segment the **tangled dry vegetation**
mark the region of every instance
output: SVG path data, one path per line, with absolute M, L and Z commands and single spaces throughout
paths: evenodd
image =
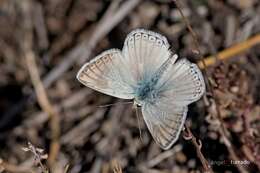
M 26 173 L 31 172 L 76 173 L 80 172 L 99 173 L 107 173 L 140 172 L 144 173 L 195 172 L 260 172 L 260 166 L 260 50 L 260 3 L 256 0 L 229 0 L 225 1 L 215 0 L 174 1 L 170 0 L 55 0 L 0 0 L 0 145 L 0 172 L 15 172 Z M 177 143 L 170 150 L 162 151 L 153 141 L 142 119 L 140 127 L 142 132 L 141 139 L 135 112 L 129 104 L 117 104 L 105 107 L 100 105 L 123 102 L 82 86 L 74 77 L 82 64 L 104 50 L 112 47 L 121 48 L 126 35 L 133 29 L 142 27 L 165 34 L 171 45 L 171 49 L 179 55 L 199 64 L 207 81 L 207 94 L 198 102 L 190 105 L 185 129 Z

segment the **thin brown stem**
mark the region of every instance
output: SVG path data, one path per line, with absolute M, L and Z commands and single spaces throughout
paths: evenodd
M 59 142 L 60 131 L 59 118 L 58 114 L 54 108 L 52 106 L 49 100 L 46 92 L 41 81 L 39 76 L 39 72 L 37 67 L 35 57 L 32 51 L 28 50 L 25 55 L 26 61 L 29 71 L 30 75 L 37 97 L 37 99 L 42 109 L 49 115 L 50 119 L 50 125 L 52 137 L 51 138 L 52 140 L 50 145 L 50 149 L 48 161 L 49 161 L 50 165 L 53 165 L 56 159 L 59 152 L 60 145 Z
M 59 141 L 60 131 L 59 116 L 57 112 L 53 107 L 48 98 L 47 93 L 45 89 L 41 80 L 38 68 L 36 62 L 36 55 L 33 51 L 33 35 L 32 14 L 32 10 L 31 5 L 32 7 L 32 2 L 30 1 L 24 1 L 22 5 L 24 14 L 25 14 L 24 24 L 24 28 L 25 32 L 24 39 L 22 45 L 24 55 L 28 69 L 31 80 L 37 97 L 38 102 L 43 111 L 44 111 L 49 115 L 50 119 L 51 139 L 50 150 L 48 159 L 48 163 L 49 163 L 51 168 L 55 163 L 55 161 L 58 155 L 60 146 Z
M 256 34 L 258 35 L 253 36 L 250 38 L 242 42 L 236 44 L 216 54 L 216 56 L 209 56 L 204 58 L 197 63 L 200 68 L 203 69 L 206 67 L 203 65 L 203 61 L 204 61 L 206 66 L 207 67 L 216 63 L 216 58 L 214 57 L 218 57 L 220 61 L 221 60 L 226 60 L 247 50 L 255 46 L 260 44 L 260 34 Z
M 196 139 L 196 138 L 191 131 L 189 127 L 185 124 L 185 130 L 183 135 L 184 139 L 189 140 L 191 140 L 192 143 L 196 149 L 196 151 L 197 155 L 201 162 L 204 170 L 204 172 L 211 173 L 213 173 L 213 171 L 210 165 L 207 160 L 204 156 L 202 152 L 201 151 L 202 145 L 201 141 Z

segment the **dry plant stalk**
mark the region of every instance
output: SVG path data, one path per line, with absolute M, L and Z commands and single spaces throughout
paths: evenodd
M 70 165 L 68 163 L 65 167 L 64 172 L 62 173 L 68 173 L 69 171 Z
M 26 61 L 30 76 L 36 93 L 37 99 L 42 109 L 49 115 L 50 119 L 50 126 L 52 135 L 52 139 L 48 161 L 52 166 L 58 154 L 60 146 L 59 142 L 60 130 L 59 119 L 58 114 L 54 108 L 52 106 L 49 100 L 48 99 L 47 94 L 40 79 L 39 72 L 36 63 L 35 57 L 32 51 L 31 50 L 27 50 L 25 54 Z
M 220 122 L 220 125 L 219 132 L 227 148 L 231 158 L 234 160 L 239 160 L 234 148 L 228 137 L 227 130 L 220 115 L 220 110 L 217 104 L 216 103 L 215 97 L 215 93 L 213 89 L 212 88 L 211 84 L 209 81 L 209 87 L 210 93 L 211 93 L 213 98 L 212 101 L 216 106 L 216 112 L 217 114 L 215 118 Z M 199 44 L 196 33 L 193 30 L 189 22 L 189 21 L 184 15 L 182 11 L 179 3 L 178 0 L 172 0 L 175 2 L 176 6 L 180 13 L 188 29 L 192 36 L 192 38 L 193 40 L 198 53 L 201 60 L 200 62 L 203 67 L 206 68 L 207 66 L 206 62 L 203 58 L 199 47 Z M 224 57 L 229 57 L 235 53 L 233 52 L 240 52 L 239 49 L 243 48 L 245 48 L 240 51 L 246 50 L 244 49 L 249 48 L 243 44 L 243 46 L 236 47 L 236 49 L 233 48 L 232 51 L 225 52 Z M 244 167 L 238 164 L 236 164 L 236 165 L 239 170 L 239 171 L 244 173 L 248 172 Z M 206 71 L 205 69 L 205 74 L 208 80 L 208 78 L 207 69 Z M 217 60 L 218 56 L 213 56 L 212 59 L 214 58 Z M 253 43 L 257 42 L 255 41 L 255 39 Z M 204 161 L 202 160 L 201 160 L 202 162 Z M 223 52 L 222 55 L 223 57 Z
M 245 51 L 259 44 L 260 44 L 260 34 L 258 34 L 242 42 L 238 43 L 237 44 L 230 47 L 216 54 L 216 58 L 217 56 L 219 60 L 225 60 Z M 196 64 L 202 69 L 204 69 L 206 65 L 206 67 L 207 67 L 216 63 L 216 59 L 215 56 L 209 56 L 204 58 L 203 59 L 205 60 L 201 60 Z M 205 62 L 205 66 L 203 65 L 203 61 Z
M 37 148 L 29 142 L 28 141 L 28 145 L 27 147 L 23 147 L 22 150 L 26 152 L 31 152 L 33 154 L 34 160 L 37 166 L 38 164 L 40 168 L 43 173 L 49 173 L 48 169 L 46 168 L 42 162 L 42 160 L 46 160 L 48 157 L 48 155 L 46 154 L 44 154 L 44 150 L 40 148 Z
M 213 173 L 213 171 L 210 165 L 206 159 L 205 158 L 201 151 L 202 145 L 202 144 L 201 140 L 197 140 L 196 138 L 191 131 L 190 128 L 185 125 L 185 130 L 183 135 L 184 139 L 189 140 L 191 140 L 192 144 L 195 146 L 197 155 L 199 158 L 203 166 L 205 172 L 209 173 Z
M 32 13 L 31 6 L 32 1 L 25 1 L 21 4 L 23 8 L 23 12 L 25 17 L 24 21 L 25 33 L 24 41 L 22 45 L 27 67 L 28 67 L 29 73 L 33 86 L 35 90 L 38 102 L 41 108 L 48 114 L 50 118 L 51 138 L 50 150 L 48 160 L 51 168 L 53 166 L 58 155 L 60 146 L 59 142 L 60 130 L 59 118 L 58 114 L 50 102 L 40 77 L 39 71 L 36 62 L 36 56 L 32 49 L 33 42 L 33 36 Z

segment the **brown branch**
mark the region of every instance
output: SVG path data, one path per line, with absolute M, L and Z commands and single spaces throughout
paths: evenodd
M 48 98 L 47 94 L 40 78 L 40 76 L 38 68 L 36 62 L 36 56 L 32 49 L 33 45 L 33 34 L 32 13 L 32 2 L 28 0 L 29 1 L 26 1 L 22 2 L 23 12 L 25 14 L 24 23 L 24 29 L 25 33 L 23 43 L 21 43 L 24 55 L 29 72 L 30 77 L 35 91 L 38 102 L 41 108 L 48 114 L 50 118 L 51 138 L 50 150 L 49 154 L 48 161 L 51 167 L 54 165 L 56 159 L 59 152 L 60 145 L 59 142 L 60 131 L 59 118 L 58 114 L 54 108 L 53 107 Z
M 247 50 L 255 46 L 260 44 L 260 34 L 258 34 L 250 38 L 249 39 L 242 42 L 236 44 L 216 54 L 216 55 L 219 59 L 220 60 L 226 60 L 239 54 L 246 51 Z M 203 69 L 206 67 L 207 67 L 216 63 L 216 59 L 215 56 L 211 56 L 203 58 L 204 60 L 201 60 L 197 63 L 200 68 Z M 205 66 L 203 64 L 203 61 L 205 62 Z
M 197 155 L 201 162 L 204 169 L 204 172 L 211 173 L 213 173 L 213 171 L 210 165 L 204 156 L 201 151 L 202 145 L 202 144 L 201 140 L 197 140 L 196 138 L 191 131 L 189 127 L 185 124 L 185 130 L 183 134 L 184 139 L 189 140 L 191 140 L 192 144 L 195 146 Z
M 52 135 L 52 139 L 48 161 L 52 166 L 59 152 L 59 148 L 60 144 L 59 143 L 60 129 L 59 120 L 59 116 L 55 109 L 52 106 L 48 98 L 47 94 L 43 85 L 40 78 L 38 69 L 37 67 L 34 53 L 30 50 L 25 51 L 25 56 L 27 65 L 32 82 L 33 85 L 35 90 L 38 102 L 42 109 L 49 115 L 50 119 L 50 126 Z

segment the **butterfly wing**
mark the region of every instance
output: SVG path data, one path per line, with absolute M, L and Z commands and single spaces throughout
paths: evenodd
M 116 49 L 112 49 L 104 52 L 99 55 L 89 62 L 84 65 L 79 71 L 77 75 L 77 79 L 83 84 L 88 87 L 108 95 L 124 99 L 133 99 L 134 96 L 132 86 L 133 80 L 127 69 L 128 68 L 124 61 L 121 51 Z
M 162 101 L 166 103 L 173 103 L 177 105 L 184 106 L 196 101 L 201 98 L 205 91 L 205 84 L 202 73 L 201 72 L 197 65 L 190 62 L 186 59 L 181 59 L 171 66 L 170 68 L 166 69 L 167 70 L 161 77 L 156 85 L 156 87 L 158 90 L 158 94 L 161 98 L 161 102 Z
M 175 142 L 178 138 L 183 127 L 186 118 L 187 112 L 187 106 L 179 106 L 168 103 L 168 104 L 159 101 L 153 104 L 146 104 L 142 106 L 142 112 L 144 119 L 151 134 L 154 139 L 159 145 L 162 149 L 169 149 Z
M 126 59 L 126 61 L 129 66 L 131 70 L 132 75 L 135 81 L 139 81 L 145 79 L 149 79 L 162 64 L 168 59 L 171 54 L 171 52 L 169 49 L 169 45 L 166 38 L 160 34 L 142 29 L 137 29 L 128 34 L 128 35 L 124 43 L 123 52 L 122 50 L 123 55 Z
M 150 132 L 155 140 L 163 149 L 167 149 L 171 147 L 178 138 L 184 124 L 186 118 L 187 112 L 187 105 L 197 100 L 202 96 L 205 91 L 205 85 L 203 77 L 198 67 L 194 64 L 185 59 L 182 59 L 174 64 L 174 61 L 169 61 L 170 65 L 166 66 L 165 70 L 159 78 L 154 90 L 158 93 L 157 94 L 153 101 L 145 103 L 142 108 L 142 112 L 146 123 Z

